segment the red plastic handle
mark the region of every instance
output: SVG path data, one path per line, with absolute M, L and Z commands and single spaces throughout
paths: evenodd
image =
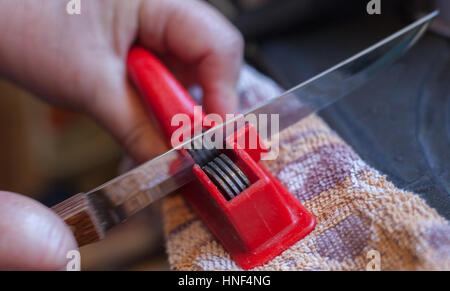
M 128 56 L 127 64 L 129 75 L 140 92 L 141 96 L 153 113 L 169 141 L 174 132 L 180 126 L 171 126 L 172 119 L 175 115 L 180 113 L 187 114 L 192 121 L 194 121 L 194 108 L 197 104 L 161 62 L 146 49 L 136 46 L 131 49 Z
M 250 186 L 234 198 L 227 200 L 198 164 L 194 164 L 193 171 L 197 179 L 182 190 L 184 197 L 216 237 L 230 253 L 234 260 L 246 270 L 265 263 L 311 232 L 315 225 L 315 220 L 305 207 L 298 202 L 272 175 L 257 163 L 264 148 L 242 150 L 235 148 L 239 136 L 252 136 L 251 132 L 256 132 L 255 128 L 249 125 L 240 129 L 225 140 L 233 150 L 226 152 L 228 156 L 250 181 Z M 139 90 L 148 107 L 154 114 L 169 139 L 177 128 L 171 125 L 172 118 L 177 114 L 182 113 L 186 114 L 194 121 L 194 107 L 197 105 L 183 88 L 158 59 L 143 48 L 135 47 L 129 52 L 128 63 L 129 74 Z M 203 120 L 205 116 L 198 118 Z

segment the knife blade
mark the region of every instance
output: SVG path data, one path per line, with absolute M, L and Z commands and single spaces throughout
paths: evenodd
M 193 180 L 192 166 L 196 163 L 188 156 L 180 155 L 180 149 L 196 143 L 209 135 L 213 135 L 232 123 L 241 124 L 240 119 L 244 119 L 251 114 L 279 114 L 279 126 L 276 131 L 271 130 L 270 135 L 274 136 L 279 132 L 313 113 L 317 112 L 345 96 L 365 83 L 374 75 L 392 63 L 417 42 L 426 30 L 433 18 L 437 17 L 438 11 L 435 11 L 420 19 L 368 48 L 278 96 L 271 99 L 238 116 L 199 135 L 190 140 L 180 144 L 171 150 L 116 178 L 86 193 L 80 193 L 57 205 L 53 208 L 73 229 L 79 245 L 90 243 L 102 238 L 107 230 L 120 223 L 157 200 L 175 191 Z M 171 165 L 176 161 L 178 166 L 175 172 Z

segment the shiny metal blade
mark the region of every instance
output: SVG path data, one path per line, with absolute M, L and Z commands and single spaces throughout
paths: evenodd
M 280 131 L 313 113 L 317 112 L 347 95 L 368 81 L 372 76 L 388 66 L 396 60 L 411 47 L 417 42 L 426 30 L 432 19 L 439 13 L 435 11 L 410 25 L 344 61 L 306 81 L 289 90 L 280 96 L 273 98 L 251 110 L 246 114 L 279 114 L 279 129 Z M 272 137 L 277 132 L 271 132 Z
M 232 123 L 240 124 L 239 120 L 250 114 L 279 114 L 279 131 L 333 103 L 365 83 L 376 73 L 387 67 L 418 41 L 426 30 L 431 20 L 439 13 L 435 11 L 383 40 L 322 73 L 253 109 L 241 116 L 230 120 L 223 124 L 218 126 L 179 145 L 175 148 L 127 173 L 87 193 L 88 197 L 101 214 L 103 223 L 102 227 L 106 230 L 160 198 L 171 193 L 185 185 L 194 179 L 192 168 L 194 162 L 191 157 L 181 155 L 179 150 L 196 143 L 208 135 L 214 135 Z M 277 133 L 272 131 L 271 136 Z
M 87 196 L 91 201 L 96 209 L 97 215 L 101 216 L 101 223 L 104 231 L 123 221 L 130 216 L 149 205 L 153 202 L 173 192 L 193 180 L 194 176 L 192 170 L 194 163 L 193 159 L 189 156 L 181 155 L 178 147 L 173 149 L 114 179 L 88 192 Z

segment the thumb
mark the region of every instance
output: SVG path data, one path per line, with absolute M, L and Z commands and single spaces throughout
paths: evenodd
M 67 263 L 66 255 L 68 251 L 78 249 L 76 242 L 71 231 L 62 220 L 52 211 L 38 202 L 22 195 L 0 191 L 0 270 L 60 270 L 64 268 Z

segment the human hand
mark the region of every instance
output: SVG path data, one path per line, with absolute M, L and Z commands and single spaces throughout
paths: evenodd
M 196 0 L 110 0 L 82 1 L 82 15 L 68 15 L 65 11 L 66 1 L 45 1 L 19 0 L 17 1 L 0 1 L 0 74 L 27 88 L 49 102 L 86 113 L 108 130 L 127 150 L 136 161 L 142 162 L 164 151 L 166 147 L 159 137 L 135 91 L 128 81 L 126 71 L 126 58 L 129 49 L 135 41 L 158 55 L 169 67 L 186 87 L 196 82 L 203 88 L 205 111 L 223 114 L 234 111 L 237 105 L 235 87 L 242 59 L 243 42 L 239 33 L 218 13 L 206 4 Z M 59 268 L 66 261 L 64 252 L 75 247 L 71 232 L 56 215 L 36 202 L 15 194 L 0 192 L 0 268 L 17 267 L 51 269 Z

